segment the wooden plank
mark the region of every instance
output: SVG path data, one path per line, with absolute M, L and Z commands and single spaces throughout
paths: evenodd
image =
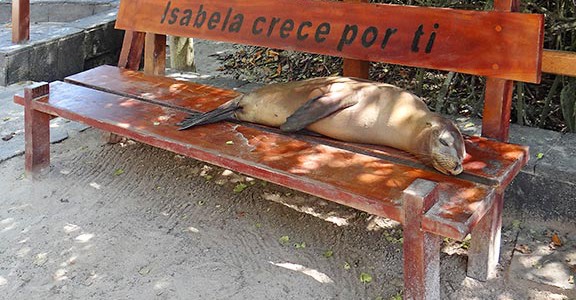
M 429 222 L 446 222 L 445 226 L 429 226 L 440 230 L 434 234 L 461 239 L 470 231 L 470 218 L 476 218 L 473 210 L 491 205 L 484 201 L 492 194 L 493 188 L 434 172 L 393 164 L 389 161 L 328 146 L 296 139 L 288 136 L 262 131 L 255 128 L 225 122 L 203 126 L 180 132 L 175 124 L 187 114 L 178 110 L 150 103 L 60 82 L 53 82 L 50 88 L 51 92 L 49 97 L 34 102 L 34 109 L 80 122 L 165 149 L 298 190 L 374 214 L 402 221 L 402 191 L 418 178 L 437 182 L 439 199 L 438 205 L 451 209 L 444 220 L 429 220 L 425 216 L 423 226 Z M 22 105 L 24 99 L 17 95 L 14 101 Z M 452 203 L 466 204 L 458 207 Z
M 546 49 L 543 53 L 542 68 L 542 72 L 569 76 L 576 77 L 576 52 L 559 51 L 555 50 L 550 50 Z
M 33 109 L 33 102 L 49 93 L 49 86 L 46 82 L 32 84 L 24 89 L 24 101 L 25 105 L 24 109 L 25 131 L 25 169 L 26 175 L 32 178 L 50 165 L 50 115 Z
M 208 2 L 197 0 L 135 0 L 121 2 L 116 27 L 120 29 L 151 32 L 179 36 L 195 37 L 325 54 L 360 60 L 379 61 L 404 65 L 445 70 L 531 82 L 539 82 L 540 78 L 544 20 L 543 15 L 462 10 L 393 5 L 306 0 L 216 0 Z
M 166 63 L 166 35 L 159 34 L 147 33 L 145 38 L 144 69 L 144 73 L 148 75 L 164 75 L 165 71 Z
M 491 279 L 496 275 L 496 270 L 499 259 L 501 239 L 502 215 L 504 199 L 502 191 L 494 195 L 495 199 L 493 205 L 487 213 L 474 228 L 472 234 L 472 238 L 468 254 L 468 262 L 467 275 L 472 278 L 483 281 Z
M 370 62 L 361 60 L 350 59 L 344 58 L 343 61 L 343 76 L 362 78 L 369 79 L 369 74 Z M 344 0 L 344 2 L 361 3 L 368 3 L 368 0 Z
M 405 221 L 403 231 L 403 254 L 404 276 L 404 299 L 433 300 L 440 299 L 440 249 L 441 241 L 440 236 L 429 233 L 422 230 L 422 216 L 431 206 L 437 199 L 436 187 L 434 182 L 421 180 L 417 180 L 403 193 L 403 205 L 405 216 Z
M 194 83 L 178 81 L 173 79 L 147 76 L 139 72 L 124 70 L 110 66 L 101 66 L 84 72 L 67 77 L 66 81 L 117 94 L 138 98 L 176 108 L 182 108 L 194 111 L 209 111 L 239 95 L 237 92 Z M 528 147 L 517 145 L 500 143 L 478 137 L 466 137 L 467 156 L 464 163 L 465 174 L 461 175 L 462 178 L 484 184 L 506 186 L 514 177 L 528 160 Z M 387 159 L 395 159 L 396 163 L 406 164 L 418 168 L 426 168 L 414 157 L 402 151 L 391 148 L 371 145 L 353 144 L 336 141 L 332 139 L 317 137 L 304 137 L 309 140 L 377 157 L 387 157 Z
M 124 35 L 123 44 L 120 55 L 119 60 L 118 66 L 124 68 L 132 70 L 139 70 L 141 61 L 145 40 L 145 33 L 142 32 L 126 31 Z
M 12 0 L 12 43 L 20 43 L 25 42 L 29 40 L 30 28 L 30 0 Z
M 514 83 L 510 80 L 505 80 L 495 77 L 488 77 L 486 83 L 485 89 L 484 112 L 482 123 L 482 136 L 495 139 L 503 142 L 507 142 L 509 137 L 509 127 L 511 111 L 512 95 Z M 506 12 L 519 8 L 519 0 L 494 0 L 494 7 L 495 11 Z
M 515 85 L 513 81 L 489 77 L 486 81 L 484 107 L 482 122 L 482 137 L 492 138 L 503 142 L 507 142 L 509 138 L 509 131 L 513 89 Z

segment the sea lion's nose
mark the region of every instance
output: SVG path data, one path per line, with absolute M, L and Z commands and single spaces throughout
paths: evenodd
M 462 164 L 460 164 L 458 163 L 451 172 L 453 175 L 457 175 L 461 173 L 463 170 Z

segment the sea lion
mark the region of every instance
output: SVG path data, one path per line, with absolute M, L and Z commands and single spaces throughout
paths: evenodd
M 321 77 L 307 80 L 267 85 L 252 92 L 238 97 L 207 113 L 193 114 L 178 124 L 182 130 L 195 126 L 212 123 L 231 118 L 280 128 L 283 132 L 294 132 L 305 128 L 311 131 L 342 141 L 390 146 L 412 153 L 425 163 L 445 174 L 457 175 L 463 171 L 462 163 L 465 153 L 463 137 L 453 122 L 429 110 L 424 102 L 414 94 L 395 86 L 356 78 L 340 77 Z

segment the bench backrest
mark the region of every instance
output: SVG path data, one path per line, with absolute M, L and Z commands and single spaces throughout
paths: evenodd
M 362 61 L 375 61 L 417 67 L 452 71 L 489 77 L 487 87 L 483 135 L 503 140 L 507 140 L 512 88 L 511 80 L 530 82 L 540 82 L 541 70 L 544 20 L 542 15 L 505 12 L 506 8 L 514 6 L 515 0 L 496 0 L 495 6 L 499 11 L 475 11 L 380 4 L 307 0 L 123 0 L 120 5 L 116 27 L 127 31 L 120 66 L 133 68 L 138 67 L 142 53 L 142 44 L 146 39 L 145 72 L 162 75 L 165 64 L 165 35 L 184 36 L 324 54 Z M 367 68 L 365 63 L 363 67 L 346 70 L 344 75 L 367 77 Z M 492 104 L 488 97 L 495 98 Z

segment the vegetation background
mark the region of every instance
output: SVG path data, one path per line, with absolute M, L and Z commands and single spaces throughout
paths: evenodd
M 472 117 L 482 117 L 485 78 L 457 73 L 405 67 L 381 63 L 372 63 L 370 71 L 370 79 L 394 84 L 412 91 L 423 98 L 432 110 L 442 113 Z M 263 82 L 273 82 L 304 79 L 312 77 L 335 75 L 342 75 L 341 58 L 288 51 L 283 51 L 258 47 L 238 46 L 238 51 L 220 57 L 224 62 L 223 71 L 239 79 Z M 563 132 L 576 132 L 576 78 L 547 74 L 543 74 L 541 84 L 516 83 L 513 102 L 512 122 L 517 124 L 548 129 Z M 520 11 L 524 13 L 539 13 L 545 15 L 545 35 L 544 48 L 576 52 L 576 0 L 538 0 L 534 1 L 521 1 Z M 492 10 L 494 0 L 482 1 L 422 0 L 378 0 L 372 2 L 396 4 L 478 10 Z

